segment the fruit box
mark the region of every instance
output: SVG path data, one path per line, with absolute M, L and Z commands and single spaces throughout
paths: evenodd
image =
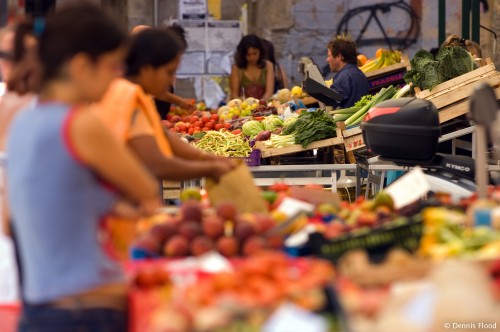
M 469 98 L 475 87 L 478 82 L 485 82 L 493 88 L 497 96 L 497 99 L 500 99 L 500 73 L 496 69 L 490 58 L 486 58 L 479 62 L 480 67 L 463 75 L 454 78 L 437 85 L 430 90 L 428 89 L 422 91 L 415 87 L 415 96 L 420 99 L 425 99 L 433 102 L 439 112 L 439 122 L 443 123 L 457 117 L 468 113 L 469 109 Z
M 366 249 L 371 260 L 375 262 L 382 260 L 387 252 L 392 248 L 399 247 L 414 253 L 418 249 L 423 230 L 423 224 L 421 218 L 417 217 L 412 217 L 404 222 L 396 220 L 392 222 L 374 228 L 355 231 L 338 237 L 333 239 L 325 239 L 321 233 L 314 233 L 310 235 L 309 244 L 312 255 L 332 261 L 334 264 L 344 254 L 351 250 L 360 249 Z

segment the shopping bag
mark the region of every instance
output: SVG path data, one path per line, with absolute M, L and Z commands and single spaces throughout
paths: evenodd
M 223 202 L 231 202 L 236 205 L 239 213 L 252 212 L 256 212 L 267 213 L 267 205 L 260 193 L 260 189 L 254 184 L 253 177 L 247 165 L 241 162 L 235 169 L 221 177 L 220 181 L 217 183 L 210 179 L 207 179 L 206 186 L 208 197 L 212 205 L 215 206 Z

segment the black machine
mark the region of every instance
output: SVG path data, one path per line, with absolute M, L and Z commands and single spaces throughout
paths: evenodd
M 413 98 L 401 98 L 383 102 L 370 109 L 361 125 L 364 141 L 370 152 L 379 155 L 381 159 L 393 162 L 399 165 L 409 167 L 418 165 L 425 169 L 425 174 L 431 177 L 430 181 L 432 187 L 457 192 L 457 197 L 464 196 L 475 191 L 475 165 L 472 157 L 441 154 L 437 154 L 438 144 L 441 133 L 437 108 L 430 101 Z

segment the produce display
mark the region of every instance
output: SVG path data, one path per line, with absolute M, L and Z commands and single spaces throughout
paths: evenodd
M 392 50 L 383 49 L 379 49 L 376 54 L 376 57 L 368 60 L 366 60 L 363 58 L 360 59 L 361 62 L 366 61 L 363 65 L 358 68 L 365 73 L 386 67 L 401 62 L 401 52 Z
M 213 131 L 209 131 L 199 140 L 193 143 L 195 147 L 204 151 L 216 154 L 216 155 L 230 157 L 248 157 L 252 151 L 248 141 L 241 134 L 240 129 L 238 132 L 220 131 L 221 132 Z
M 466 223 L 466 216 L 463 212 L 441 207 L 427 208 L 422 212 L 425 227 L 425 231 L 422 239 L 419 253 L 425 257 L 437 260 L 453 257 L 472 258 L 496 258 L 500 256 L 500 232 L 492 230 L 491 227 L 465 227 Z
M 204 213 L 201 204 L 193 199 L 180 205 L 180 212 L 178 216 L 167 216 L 160 222 L 152 226 L 139 237 L 132 246 L 132 250 L 142 258 L 147 257 L 183 257 L 191 255 L 198 256 L 214 250 L 227 257 L 243 255 L 248 256 L 262 250 L 271 248 L 280 249 L 283 241 L 282 236 L 268 233 L 276 224 L 273 219 L 268 216 L 260 214 L 238 214 L 235 206 L 231 203 L 224 203 L 217 206 L 214 213 Z
M 330 305 L 325 289 L 330 289 L 335 277 L 335 269 L 327 262 L 316 259 L 300 259 L 290 260 L 285 254 L 276 252 L 263 252 L 242 261 L 233 260 L 229 271 L 198 274 L 198 278 L 182 283 L 175 281 L 181 279 L 172 265 L 164 264 L 156 266 L 142 266 L 131 272 L 134 288 L 131 298 L 132 316 L 132 332 L 145 331 L 173 331 L 177 332 L 206 331 L 238 331 L 257 332 L 275 319 L 274 315 L 285 308 L 293 309 L 292 313 L 306 315 L 311 319 L 321 322 L 320 326 L 324 326 L 334 331 L 338 329 L 338 314 Z M 192 272 L 197 273 L 196 268 L 191 267 Z
M 418 87 L 423 90 L 432 88 L 441 83 L 471 71 L 478 67 L 469 52 L 458 46 L 452 46 L 450 47 L 442 47 L 435 57 L 428 50 L 419 50 L 410 62 L 411 66 L 411 70 L 406 73 L 404 77 L 407 84 L 412 83 L 414 87 Z
M 365 116 L 371 108 L 384 101 L 390 99 L 395 99 L 400 98 L 406 95 L 410 90 L 410 86 L 408 85 L 400 89 L 391 85 L 392 86 L 382 88 L 378 93 L 371 98 L 361 99 L 360 102 L 361 105 L 366 101 L 367 101 L 364 106 L 354 106 L 350 108 L 336 110 L 331 113 L 335 116 L 333 117 L 337 116 L 336 121 L 349 115 L 345 120 L 346 126 L 354 126 L 360 124 L 363 120 Z
M 181 115 L 167 114 L 167 120 L 162 121 L 165 127 L 172 132 L 183 134 L 195 135 L 201 132 L 205 132 L 213 130 L 218 131 L 225 129 L 227 130 L 231 128 L 231 124 L 227 123 L 216 114 L 206 111 L 197 111 L 190 115 Z
M 271 139 L 265 142 L 266 146 L 271 147 L 281 147 L 293 144 L 300 144 L 304 147 L 307 147 L 312 142 L 324 139 L 331 138 L 336 136 L 336 126 L 331 116 L 322 110 L 317 110 L 313 112 L 302 112 L 297 118 L 292 121 L 289 121 L 280 135 L 271 135 Z
M 243 117 L 252 115 L 252 110 L 255 110 L 259 105 L 259 100 L 254 98 L 248 98 L 244 100 L 238 99 L 234 99 L 230 101 L 227 105 L 223 106 L 218 109 L 217 113 L 221 119 L 226 120 L 236 119 L 241 116 Z M 267 104 L 267 103 L 264 99 L 264 103 Z

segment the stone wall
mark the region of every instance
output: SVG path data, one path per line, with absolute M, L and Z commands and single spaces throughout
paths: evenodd
M 367 5 L 367 0 L 222 0 L 222 19 L 239 20 L 241 6 L 247 2 L 249 6 L 249 30 L 273 41 L 279 61 L 285 66 L 292 83 L 299 83 L 303 78 L 298 72 L 298 60 L 303 56 L 310 56 L 321 66 L 326 65 L 326 44 L 336 33 L 339 22 L 348 10 Z M 430 49 L 438 46 L 438 0 L 404 0 L 416 10 L 421 17 L 421 31 L 417 42 L 404 51 L 411 57 L 419 48 Z M 101 0 L 105 2 L 113 3 L 122 14 L 129 28 L 138 24 L 153 25 L 153 0 Z M 387 33 L 391 36 L 402 35 L 408 28 L 409 17 L 395 9 L 385 14 L 378 14 Z M 461 6 L 459 1 L 448 0 L 446 18 L 446 34 L 461 34 Z M 178 17 L 178 0 L 158 0 L 158 22 L 162 24 Z M 490 1 L 490 12 L 481 14 L 481 24 L 500 33 L 500 1 Z M 481 45 L 484 55 L 493 58 L 493 35 L 481 28 Z M 366 14 L 351 19 L 349 27 L 355 37 L 366 19 Z M 382 36 L 380 31 L 372 20 L 363 37 L 369 38 Z M 383 44 L 359 47 L 359 51 L 371 57 L 379 47 L 388 47 Z M 500 67 L 500 46 L 497 46 L 496 64 Z M 388 2 L 388 0 L 371 0 L 369 4 Z

